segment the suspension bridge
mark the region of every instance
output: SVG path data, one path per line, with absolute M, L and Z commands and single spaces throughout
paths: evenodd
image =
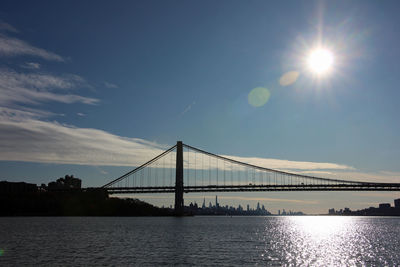
M 110 194 L 166 193 L 175 193 L 175 212 L 178 216 L 183 214 L 184 206 L 184 193 L 203 192 L 232 192 L 279 191 L 400 191 L 400 183 L 377 183 L 325 178 L 286 172 L 249 164 L 215 154 L 179 142 L 175 145 L 149 161 L 103 186 Z

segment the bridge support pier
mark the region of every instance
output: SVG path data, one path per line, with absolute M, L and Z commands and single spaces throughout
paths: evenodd
M 178 141 L 177 143 L 176 150 L 176 174 L 175 195 L 175 209 L 174 211 L 176 216 L 183 216 L 184 214 L 184 202 L 183 195 L 184 191 L 183 182 L 183 146 L 182 141 Z

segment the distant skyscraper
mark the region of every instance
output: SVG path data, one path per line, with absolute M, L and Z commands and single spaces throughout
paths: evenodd
M 258 201 L 257 206 L 257 211 L 260 211 L 260 203 Z
M 217 196 L 216 194 L 215 203 L 215 205 L 218 209 L 219 206 Z
M 205 196 L 204 198 L 202 206 L 202 209 L 205 209 L 206 207 L 205 200 Z
M 249 205 L 248 203 L 247 205 L 247 211 L 249 211 L 250 210 Z

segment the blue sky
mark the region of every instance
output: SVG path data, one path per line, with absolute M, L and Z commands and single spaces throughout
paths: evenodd
M 295 167 L 277 165 L 272 166 L 290 171 L 300 171 L 295 162 L 305 162 L 301 170 L 326 176 L 375 181 L 399 182 L 399 97 L 400 71 L 398 67 L 400 34 L 398 29 L 400 5 L 395 1 L 334 1 L 129 1 L 85 3 L 78 1 L 4 1 L 0 10 L 0 166 L 3 180 L 46 183 L 70 172 L 82 178 L 85 186 L 99 186 L 155 155 L 178 140 L 214 153 L 247 158 L 289 160 Z M 317 76 L 306 67 L 307 55 L 318 45 L 328 48 L 334 55 L 333 68 L 325 75 Z M 369 204 L 392 201 L 394 193 L 376 193 L 362 197 L 354 193 L 346 193 L 338 206 L 365 207 Z M 261 87 L 269 92 L 269 101 L 258 107 L 251 105 L 249 98 L 253 89 Z M 294 200 L 305 199 L 304 195 L 289 194 L 285 197 L 293 202 L 275 201 L 277 206 L 291 208 Z M 333 202 L 324 199 L 326 194 L 314 194 L 312 200 L 325 209 Z M 285 85 L 279 81 L 287 73 L 295 73 L 295 78 Z M 322 167 L 314 168 L 311 163 L 332 163 L 335 167 L 328 169 Z M 235 203 L 233 196 L 227 203 Z M 260 199 L 269 196 L 257 194 Z

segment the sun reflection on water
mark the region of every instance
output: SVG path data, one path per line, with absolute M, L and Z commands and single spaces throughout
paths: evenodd
M 302 217 L 285 217 L 277 219 L 277 225 L 272 225 L 277 230 L 267 239 L 273 241 L 265 245 L 265 249 L 261 256 L 267 261 L 286 262 L 294 265 L 317 266 L 330 266 L 357 265 L 363 259 L 369 259 L 373 263 L 375 254 L 372 250 L 373 245 L 368 237 L 369 229 L 365 228 L 363 223 L 359 218 L 349 217 L 321 216 L 306 216 Z M 268 234 L 272 233 L 268 229 Z
M 351 228 L 352 222 L 351 217 L 345 218 L 347 217 L 341 217 L 329 216 L 331 217 L 323 216 L 306 216 L 302 217 L 292 217 L 290 218 L 293 223 L 297 229 L 305 234 L 310 236 L 311 238 L 319 240 L 328 239 L 338 234 L 343 233 L 347 228 Z

